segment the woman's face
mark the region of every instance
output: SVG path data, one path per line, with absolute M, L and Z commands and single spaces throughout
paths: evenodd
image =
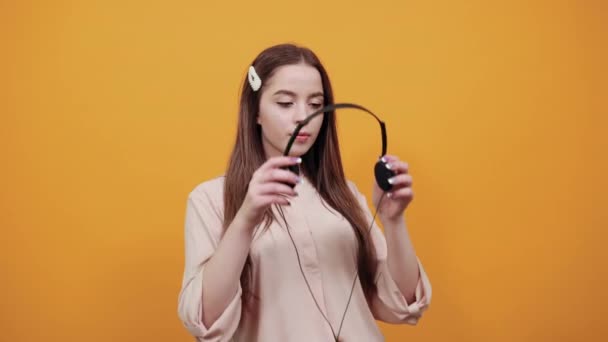
M 260 101 L 257 123 L 261 125 L 263 145 L 267 158 L 282 155 L 292 134 L 298 123 L 302 121 L 311 113 L 323 107 L 324 103 L 321 75 L 317 69 L 309 65 L 303 63 L 292 65 L 285 65 L 276 69 L 272 77 L 265 81 Z M 324 114 L 317 116 L 301 129 L 290 150 L 289 156 L 301 156 L 309 150 L 316 140 L 323 120 Z

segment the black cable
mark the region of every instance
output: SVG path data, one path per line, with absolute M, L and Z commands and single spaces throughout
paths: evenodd
M 312 290 L 306 277 L 303 270 L 300 259 L 299 253 L 294 240 L 292 236 L 290 231 L 289 226 L 282 211 L 283 210 L 279 210 L 282 218 L 285 223 L 288 234 L 289 235 L 295 250 L 300 270 L 303 277 L 311 295 L 319 311 L 325 320 L 328 324 L 336 341 L 338 341 L 337 335 L 335 333 L 331 324 L 327 318 L 323 313 L 317 301 L 312 292 Z
M 331 324 L 328 319 L 323 313 L 313 293 L 309 283 L 305 275 L 302 267 L 300 258 L 299 253 L 294 240 L 291 234 L 289 225 L 286 220 L 282 208 L 278 207 L 279 208 L 279 212 L 285 224 L 286 229 L 294 247 L 300 270 L 306 284 L 313 300 L 317 308 L 329 326 L 336 342 L 338 342 L 340 334 L 344 321 L 349 305 L 351 301 L 359 271 L 358 266 L 354 277 L 346 307 L 342 317 L 337 335 L 335 332 Z M 377 205 L 376 204 L 376 209 L 371 221 L 370 226 L 368 229 L 368 242 L 372 240 L 370 233 L 374 223 L 378 210 L 377 208 L 379 207 L 384 197 L 385 193 L 383 192 Z
M 336 341 L 340 334 L 345 317 L 346 314 L 351 300 L 354 289 L 354 288 L 358 274 L 359 269 L 357 267 L 357 271 L 353 280 L 353 282 L 351 290 L 345 311 L 344 312 L 340 325 L 337 336 Z M 369 238 L 368 242 L 370 242 L 372 238 L 370 234 L 371 230 L 373 227 L 378 210 L 377 209 L 380 205 L 385 194 L 385 192 L 383 192 L 376 207 L 376 209 L 373 217 L 372 218 L 370 226 L 368 229 L 368 238 Z

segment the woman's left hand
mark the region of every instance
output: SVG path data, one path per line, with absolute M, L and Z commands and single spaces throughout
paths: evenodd
M 374 181 L 372 196 L 373 202 L 376 207 L 381 221 L 392 221 L 401 219 L 404 212 L 407 207 L 413 199 L 412 181 L 412 177 L 409 173 L 409 167 L 407 163 L 400 160 L 397 156 L 387 155 L 383 157 L 390 169 L 397 174 L 391 178 L 392 187 L 390 191 L 385 194 L 378 208 L 378 203 L 384 191 Z

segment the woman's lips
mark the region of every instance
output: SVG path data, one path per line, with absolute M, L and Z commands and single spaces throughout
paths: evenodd
M 299 133 L 296 138 L 296 141 L 299 142 L 305 142 L 310 138 L 310 134 L 308 133 Z

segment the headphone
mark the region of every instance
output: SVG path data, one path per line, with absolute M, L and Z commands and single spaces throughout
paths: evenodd
M 287 157 L 292 145 L 300 130 L 311 121 L 314 117 L 327 112 L 332 112 L 337 109 L 348 108 L 358 109 L 367 113 L 374 117 L 378 121 L 381 130 L 382 146 L 382 151 L 378 161 L 376 163 L 374 169 L 375 178 L 378 185 L 383 191 L 388 191 L 393 187 L 387 180 L 395 175 L 395 172 L 386 167 L 386 162 L 381 158 L 386 154 L 387 146 L 387 137 L 385 123 L 381 120 L 374 113 L 360 105 L 349 103 L 335 103 L 337 104 L 328 105 L 312 113 L 304 120 L 297 125 L 289 140 L 283 155 Z M 286 168 L 298 175 L 300 174 L 298 165 L 291 165 Z
M 306 125 L 315 117 L 323 113 L 329 112 L 333 112 L 337 109 L 346 108 L 351 108 L 363 111 L 373 116 L 378 122 L 381 128 L 382 146 L 382 152 L 374 168 L 374 173 L 376 182 L 381 189 L 388 192 L 393 186 L 387 180 L 397 174 L 386 167 L 387 162 L 382 158 L 386 154 L 387 144 L 387 139 L 385 123 L 381 120 L 371 111 L 359 105 L 350 103 L 336 103 L 324 107 L 314 112 L 297 125 L 289 140 L 283 155 L 287 157 L 291 147 L 300 130 Z M 337 334 L 335 332 L 330 322 L 324 314 L 312 292 L 311 288 L 305 275 L 301 263 L 299 253 L 287 222 L 281 210 L 281 215 L 285 224 L 295 250 L 298 262 L 302 275 L 312 297 L 319 311 L 329 326 L 336 341 L 339 341 L 339 337 L 342 327 L 352 296 L 358 274 L 358 268 L 354 278 L 346 307 Z M 291 165 L 285 168 L 299 175 L 300 173 L 299 165 Z M 373 226 L 377 212 L 377 209 L 368 228 L 368 234 Z M 383 192 L 377 207 L 378 207 L 384 196 Z M 296 185 L 288 183 L 292 188 Z

